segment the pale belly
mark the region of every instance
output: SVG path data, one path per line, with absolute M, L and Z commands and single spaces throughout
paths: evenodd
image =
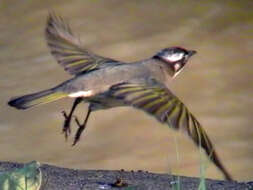
M 125 106 L 129 106 L 125 104 L 124 105 L 124 101 L 120 100 L 107 96 L 103 94 L 102 95 L 98 95 L 94 97 L 85 99 L 84 101 L 86 101 L 90 103 L 91 107 L 92 110 L 94 111 L 103 109 L 107 109 L 116 107 Z

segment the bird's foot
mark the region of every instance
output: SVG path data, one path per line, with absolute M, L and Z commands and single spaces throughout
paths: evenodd
M 85 121 L 83 124 L 80 123 L 78 118 L 75 116 L 73 117 L 75 117 L 75 121 L 79 128 L 78 129 L 75 135 L 75 138 L 73 143 L 72 146 L 76 145 L 76 144 L 80 139 L 80 137 L 82 133 L 86 126 L 86 125 Z
M 65 111 L 62 111 L 63 116 L 65 119 L 62 130 L 62 134 L 63 132 L 64 134 L 66 141 L 68 137 L 71 133 L 71 129 L 70 125 L 71 119 L 72 118 L 69 114 L 68 116 Z

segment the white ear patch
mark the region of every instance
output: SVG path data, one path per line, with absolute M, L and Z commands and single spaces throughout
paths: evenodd
M 178 61 L 182 59 L 184 55 L 184 53 L 173 53 L 175 54 L 168 55 L 164 58 L 170 62 L 174 62 Z

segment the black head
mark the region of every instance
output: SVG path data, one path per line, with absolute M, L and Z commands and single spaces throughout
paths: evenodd
M 177 75 L 183 68 L 188 60 L 192 55 L 196 54 L 196 51 L 194 50 L 187 50 L 183 48 L 179 47 L 171 47 L 162 50 L 155 55 L 154 58 L 159 59 L 167 64 L 168 64 L 169 68 L 172 69 L 173 75 L 173 77 Z

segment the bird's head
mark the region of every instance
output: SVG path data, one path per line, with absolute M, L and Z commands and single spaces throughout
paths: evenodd
M 196 51 L 194 50 L 187 50 L 183 48 L 179 47 L 172 47 L 161 50 L 152 58 L 158 59 L 167 64 L 172 73 L 172 77 L 174 77 L 182 70 L 189 59 L 189 58 L 195 54 L 196 54 Z

